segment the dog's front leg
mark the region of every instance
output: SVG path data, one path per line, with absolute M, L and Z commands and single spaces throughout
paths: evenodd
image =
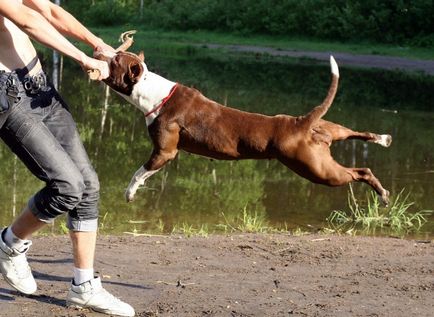
M 153 142 L 154 148 L 148 161 L 140 168 L 136 171 L 129 184 L 125 194 L 127 202 L 131 202 L 139 186 L 144 184 L 147 179 L 158 171 L 169 161 L 175 158 L 178 151 L 177 146 L 179 139 L 179 134 L 180 128 L 176 123 L 165 125 L 167 124 L 156 124 L 149 132 Z
M 148 178 L 154 174 L 159 171 L 159 169 L 155 170 L 151 170 L 149 171 L 144 168 L 144 166 L 141 166 L 136 172 L 132 178 L 129 184 L 125 193 L 125 197 L 127 202 L 131 202 L 134 198 L 136 192 L 138 188 L 144 184 L 147 178 Z

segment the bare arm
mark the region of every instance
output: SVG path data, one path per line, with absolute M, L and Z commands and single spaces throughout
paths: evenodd
M 76 61 L 86 70 L 96 69 L 100 71 L 100 80 L 108 77 L 109 73 L 107 63 L 99 61 L 89 57 L 73 45 L 64 37 L 39 13 L 15 0 L 10 0 L 8 1 L 0 1 L 0 14 L 10 20 L 29 36 L 42 44 L 56 50 L 65 55 L 70 57 Z
M 113 49 L 104 43 L 104 41 L 96 36 L 80 23 L 76 18 L 59 6 L 47 0 L 24 0 L 22 3 L 38 12 L 53 26 L 62 34 L 66 36 L 69 36 L 82 42 L 90 46 L 95 50 L 96 47 L 100 47 L 104 49 Z

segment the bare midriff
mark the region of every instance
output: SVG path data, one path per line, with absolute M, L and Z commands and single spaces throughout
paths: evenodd
M 0 16 L 0 70 L 3 70 L 7 72 L 17 69 L 23 68 L 30 63 L 33 58 L 37 55 L 36 51 L 29 37 L 23 32 L 13 23 L 7 19 Z M 37 64 L 30 72 L 30 74 L 35 74 L 42 68 L 39 60 Z

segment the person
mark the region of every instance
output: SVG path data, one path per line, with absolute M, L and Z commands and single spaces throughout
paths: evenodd
M 128 304 L 115 297 L 103 288 L 99 277 L 95 277 L 93 268 L 98 218 L 99 182 L 78 134 L 75 123 L 65 103 L 43 72 L 35 50 L 29 37 L 48 47 L 56 50 L 80 64 L 84 71 L 93 70 L 99 71 L 99 81 L 109 77 L 109 68 L 107 63 L 89 57 L 67 40 L 66 36 L 79 40 L 94 48 L 99 47 L 113 54 L 113 49 L 87 29 L 65 10 L 47 0 L 9 0 L 0 2 L 0 137 L 36 177 L 45 182 L 45 187 L 32 196 L 22 212 L 11 225 L 0 232 L 0 269 L 5 280 L 18 291 L 25 294 L 32 294 L 38 289 L 25 255 L 31 246 L 30 238 L 32 234 L 61 214 L 67 214 L 67 225 L 70 231 L 74 262 L 73 277 L 66 301 L 68 305 L 90 308 L 101 313 L 123 316 L 134 316 L 134 309 Z

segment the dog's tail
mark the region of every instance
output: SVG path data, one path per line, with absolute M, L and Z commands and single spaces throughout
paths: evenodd
M 332 76 L 332 81 L 327 95 L 322 104 L 316 107 L 310 112 L 305 116 L 304 116 L 302 120 L 302 124 L 308 127 L 310 127 L 316 122 L 324 116 L 330 107 L 333 101 L 336 94 L 338 85 L 339 77 L 339 71 L 338 66 L 333 56 L 330 56 L 330 60 Z

